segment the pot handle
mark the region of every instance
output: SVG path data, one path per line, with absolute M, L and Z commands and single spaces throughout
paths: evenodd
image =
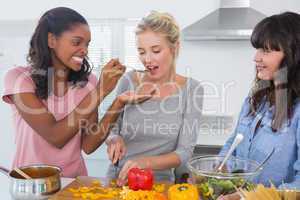
M 1 166 L 0 167 L 0 173 L 5 174 L 7 176 L 9 176 L 10 170 L 7 169 Z

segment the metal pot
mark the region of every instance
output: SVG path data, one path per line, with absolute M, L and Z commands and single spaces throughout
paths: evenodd
M 18 200 L 36 200 L 47 199 L 51 195 L 55 193 L 60 190 L 61 186 L 61 182 L 60 177 L 61 169 L 55 166 L 45 165 L 33 165 L 29 166 L 21 167 L 18 169 L 20 169 L 33 179 L 25 179 L 14 170 L 11 171 L 0 166 L 0 172 L 8 176 L 9 182 L 10 193 L 13 199 Z

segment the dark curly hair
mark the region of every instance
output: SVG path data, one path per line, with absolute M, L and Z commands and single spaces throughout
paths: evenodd
M 80 24 L 88 24 L 84 17 L 77 12 L 69 8 L 63 7 L 58 7 L 52 9 L 48 11 L 41 17 L 35 30 L 31 38 L 30 42 L 30 46 L 29 53 L 27 59 L 32 68 L 31 77 L 34 82 L 36 86 L 35 92 L 38 98 L 43 99 L 47 99 L 51 92 L 51 88 L 48 82 L 48 77 L 50 73 L 48 68 L 52 66 L 51 54 L 48 45 L 48 33 L 51 33 L 56 36 L 60 36 L 64 32 L 70 30 L 74 26 Z M 86 59 L 84 59 L 80 71 L 75 71 L 70 69 L 70 72 L 68 76 L 68 80 L 71 84 L 75 85 L 78 83 L 86 83 L 89 75 L 91 71 L 91 67 Z
M 273 15 L 264 19 L 256 25 L 252 34 L 251 39 L 252 46 L 257 49 L 260 48 L 266 50 L 283 51 L 284 56 L 276 76 L 275 74 L 275 79 L 271 81 L 261 80 L 256 76 L 250 97 L 251 110 L 249 114 L 254 115 L 259 108 L 265 101 L 269 101 L 275 107 L 275 112 L 273 116 L 272 127 L 273 131 L 278 130 L 286 120 L 291 118 L 296 100 L 300 95 L 300 15 L 292 12 L 286 12 L 281 14 Z M 276 81 L 276 77 L 279 77 L 279 85 Z

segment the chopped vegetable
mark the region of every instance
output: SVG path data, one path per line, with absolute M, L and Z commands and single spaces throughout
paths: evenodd
M 220 195 L 224 195 L 229 194 L 236 192 L 236 188 L 242 188 L 246 190 L 252 190 L 255 186 L 251 183 L 241 178 L 239 179 L 231 179 L 223 180 L 225 179 L 208 178 L 207 181 L 197 185 L 198 189 L 203 200 L 216 200 Z
M 92 200 L 111 199 L 118 199 L 121 189 L 117 188 L 106 188 L 102 187 L 100 182 L 95 180 L 96 181 L 93 181 L 91 186 L 87 187 L 88 186 L 84 186 L 76 188 L 69 188 L 69 190 L 67 190 L 73 194 L 73 197 L 84 199 Z
M 165 191 L 165 184 L 154 184 L 153 186 L 153 190 L 157 192 L 161 193 Z
M 121 193 L 121 199 L 124 200 L 167 200 L 167 198 L 161 193 L 151 190 L 140 190 L 136 191 L 132 190 L 127 187 L 123 187 L 123 189 Z
M 93 181 L 91 186 L 83 186 L 76 188 L 69 188 L 68 191 L 72 193 L 74 197 L 82 199 L 93 200 L 105 200 L 109 199 L 120 200 L 167 200 L 166 196 L 161 192 L 164 192 L 166 187 L 165 184 L 154 184 L 152 190 L 141 190 L 135 191 L 130 189 L 127 186 L 122 188 L 116 188 L 115 182 L 113 180 L 110 184 L 110 187 L 103 187 L 99 181 Z

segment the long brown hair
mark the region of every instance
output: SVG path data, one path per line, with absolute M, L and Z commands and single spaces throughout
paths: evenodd
M 251 39 L 252 46 L 257 49 L 261 48 L 265 50 L 283 51 L 284 57 L 278 71 L 275 74 L 274 80 L 270 81 L 262 80 L 256 76 L 250 96 L 250 100 L 251 109 L 248 115 L 255 115 L 261 105 L 266 101 L 270 102 L 271 105 L 274 105 L 274 113 L 272 123 L 272 127 L 273 131 L 277 131 L 287 119 L 291 118 L 296 100 L 300 95 L 300 15 L 292 12 L 286 12 L 281 14 L 271 16 L 264 19 L 256 25 L 252 34 Z

